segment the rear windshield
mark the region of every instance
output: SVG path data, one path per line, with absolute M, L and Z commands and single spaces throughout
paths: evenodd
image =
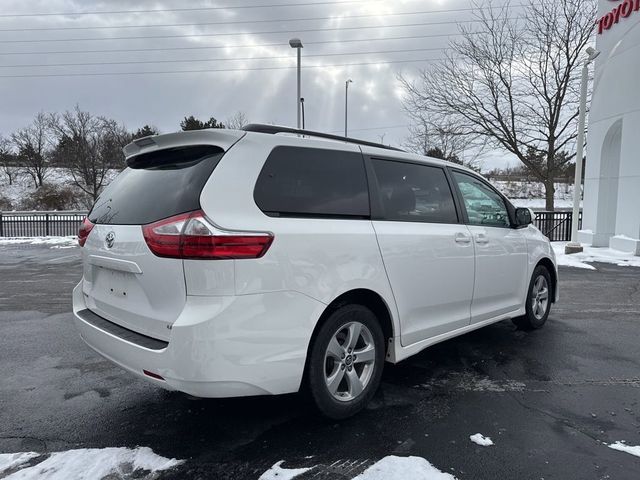
M 140 155 L 129 159 L 127 168 L 101 193 L 88 216 L 90 221 L 98 224 L 141 225 L 200 208 L 199 197 L 205 184 L 224 153 L 221 148 L 213 146 L 188 146 L 161 150 Z

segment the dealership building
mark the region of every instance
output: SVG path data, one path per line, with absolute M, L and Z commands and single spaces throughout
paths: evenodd
M 595 62 L 595 72 L 588 130 L 587 155 L 584 186 L 583 223 L 577 239 L 582 243 L 600 247 L 607 247 L 640 255 L 640 0 L 599 0 L 596 49 L 601 52 Z

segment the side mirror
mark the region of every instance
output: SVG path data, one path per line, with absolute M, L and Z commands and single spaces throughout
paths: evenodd
M 533 223 L 534 215 L 533 211 L 529 208 L 516 208 L 515 214 L 516 220 L 516 226 L 521 227 L 526 226 Z

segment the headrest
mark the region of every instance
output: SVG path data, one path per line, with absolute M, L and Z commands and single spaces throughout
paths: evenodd
M 407 213 L 415 210 L 416 202 L 415 193 L 409 185 L 405 184 L 396 184 L 392 190 L 388 202 L 385 203 L 389 213 L 397 214 L 398 213 Z

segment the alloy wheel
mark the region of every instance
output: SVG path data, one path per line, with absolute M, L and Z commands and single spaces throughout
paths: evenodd
M 332 336 L 325 353 L 324 362 L 324 370 L 326 387 L 333 398 L 339 401 L 349 401 L 358 397 L 365 390 L 373 375 L 376 358 L 375 344 L 370 330 L 363 324 L 359 322 L 349 322 L 340 327 Z
M 534 315 L 537 320 L 542 320 L 546 314 L 549 301 L 549 292 L 548 283 L 544 275 L 539 275 L 534 282 L 531 295 L 531 309 Z

